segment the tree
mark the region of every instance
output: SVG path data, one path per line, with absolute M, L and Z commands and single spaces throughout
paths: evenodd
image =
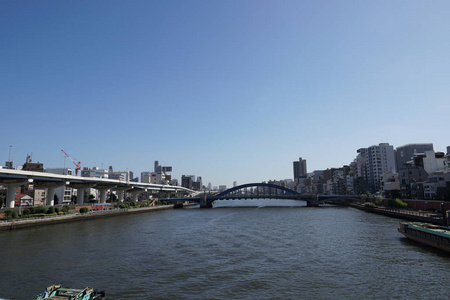
M 66 206 L 65 204 L 62 208 L 62 211 L 66 213 L 70 211 L 69 210 L 72 208 L 70 206 L 66 204 Z
M 111 203 L 116 202 L 117 198 L 117 196 L 112 192 L 110 192 L 109 195 L 109 199 Z
M 6 200 L 6 196 L 2 194 L 1 196 L 0 194 L 0 208 L 2 208 L 5 204 Z
M 406 203 L 402 201 L 398 198 L 394 199 L 388 199 L 387 202 L 386 206 L 392 208 L 400 208 L 404 209 L 407 208 L 407 203 Z

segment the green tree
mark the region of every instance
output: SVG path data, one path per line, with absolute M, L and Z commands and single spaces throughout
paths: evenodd
M 62 210 L 64 213 L 70 212 L 68 211 L 72 208 L 68 205 L 63 205 Z
M 117 198 L 117 196 L 112 192 L 110 192 L 109 195 L 109 200 L 111 203 L 116 202 Z
M 386 205 L 387 207 L 394 208 L 399 208 L 403 209 L 407 208 L 408 204 L 402 201 L 398 198 L 394 199 L 388 199 Z
M 4 212 L 6 217 L 8 218 L 12 216 L 13 210 L 5 210 Z
M 35 207 L 36 213 L 38 214 L 42 214 L 46 213 L 47 209 L 45 206 L 37 206 L 39 207 Z
M 95 202 L 95 196 L 92 194 L 90 194 L 89 197 L 89 202 Z
M 375 197 L 374 198 L 373 204 L 374 203 L 379 206 L 383 204 L 383 197 L 380 195 L 379 195 Z
M 2 194 L 1 196 L 0 194 L 0 208 L 1 208 L 5 205 L 6 201 L 6 196 Z

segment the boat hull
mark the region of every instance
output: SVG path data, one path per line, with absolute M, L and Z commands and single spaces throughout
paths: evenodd
M 442 228 L 444 227 L 423 223 L 410 222 L 406 223 L 400 223 L 400 224 L 397 230 L 408 238 L 419 243 L 433 247 L 450 253 L 450 230 Z

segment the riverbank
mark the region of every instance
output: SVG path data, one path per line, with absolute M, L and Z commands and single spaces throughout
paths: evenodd
M 399 219 L 411 221 L 420 222 L 430 223 L 438 225 L 445 225 L 444 217 L 442 212 L 421 211 L 404 209 L 399 209 L 383 207 L 367 207 L 364 205 L 356 203 L 349 203 L 348 206 L 362 210 L 368 212 L 387 216 Z
M 0 231 L 4 231 L 20 229 L 41 226 L 81 221 L 101 218 L 112 217 L 120 215 L 125 215 L 150 212 L 164 210 L 173 209 L 174 205 L 164 205 L 140 208 L 122 209 L 112 209 L 94 210 L 87 213 L 73 213 L 65 215 L 51 216 L 41 217 L 37 218 L 17 219 L 4 221 L 0 221 Z

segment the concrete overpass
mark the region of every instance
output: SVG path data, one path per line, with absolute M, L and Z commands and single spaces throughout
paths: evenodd
M 117 190 L 119 197 L 118 201 L 123 201 L 125 192 L 130 192 L 133 196 L 133 200 L 136 201 L 139 194 L 150 190 L 169 193 L 174 192 L 177 194 L 184 195 L 192 193 L 193 191 L 184 187 L 146 183 L 116 180 L 103 178 L 82 177 L 41 172 L 35 172 L 18 170 L 4 169 L 0 169 L 0 185 L 7 187 L 6 208 L 14 208 L 15 195 L 15 191 L 17 187 L 27 184 L 34 184 L 36 187 L 47 188 L 46 199 L 46 205 L 54 206 L 54 192 L 57 187 L 64 186 L 68 186 L 77 189 L 78 197 L 78 204 L 83 204 L 84 200 L 84 191 L 89 188 L 93 188 L 98 190 L 100 194 L 100 203 L 106 203 L 106 190 Z

